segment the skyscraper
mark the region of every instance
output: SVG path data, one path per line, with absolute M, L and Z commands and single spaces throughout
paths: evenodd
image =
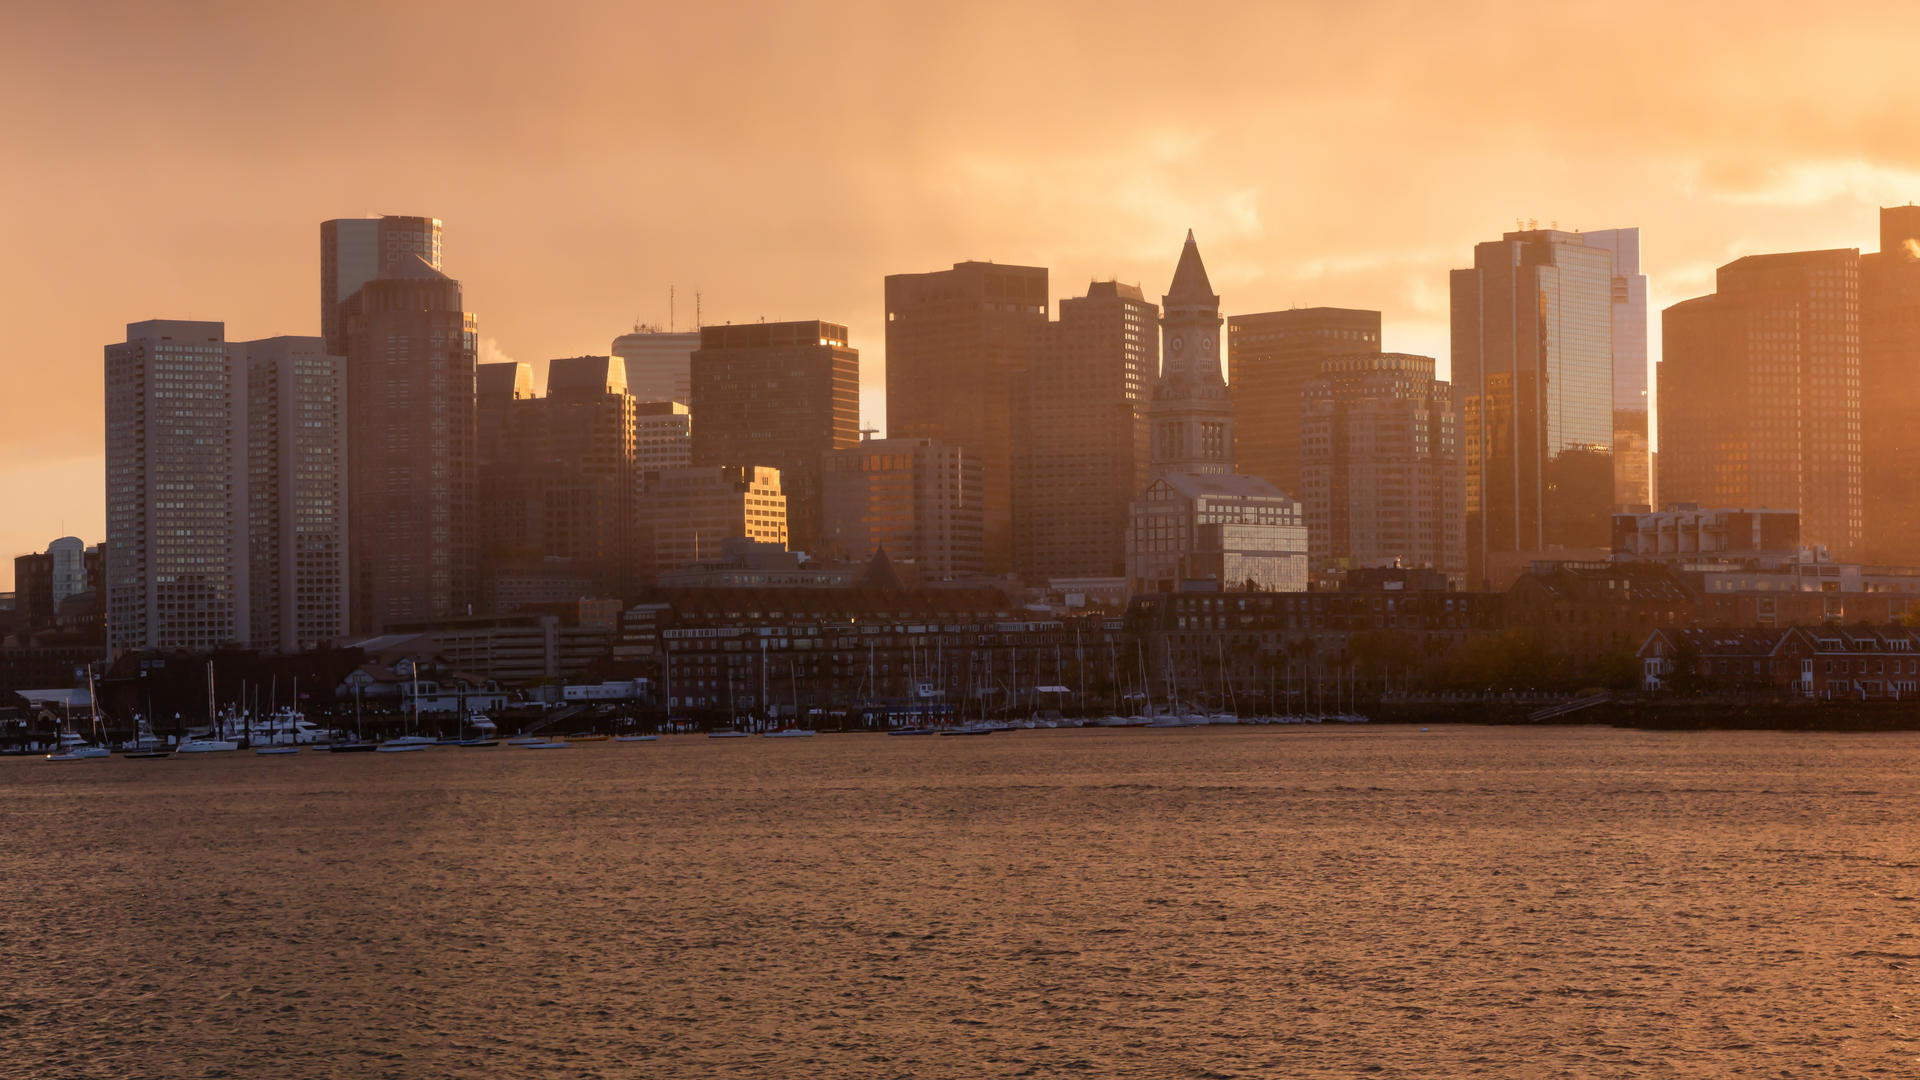
M 1861 417 L 1863 466 L 1864 558 L 1874 563 L 1920 563 L 1920 426 L 1913 421 L 1920 413 L 1920 207 L 1910 205 L 1880 209 L 1880 252 L 1861 256 Z
M 956 263 L 950 271 L 889 275 L 885 280 L 888 434 L 893 437 L 928 438 L 963 447 L 980 458 L 983 470 L 986 556 L 989 573 L 1005 573 L 1013 567 L 1013 516 L 1012 387 L 1015 373 L 1025 366 L 1032 335 L 1047 322 L 1048 288 L 1046 268 L 971 262 Z M 704 420 L 695 402 L 696 432 Z
M 252 641 L 254 648 L 291 653 L 341 637 L 349 632 L 348 595 L 346 361 L 326 352 L 321 337 L 278 337 L 233 344 L 234 354 L 246 364 L 248 396 L 248 519 Z
M 1231 316 L 1227 320 L 1228 378 L 1236 416 L 1235 460 L 1241 474 L 1262 477 L 1293 497 L 1301 498 L 1301 393 L 1304 384 L 1319 374 L 1321 362 L 1329 357 L 1380 352 L 1381 316 L 1377 311 L 1316 307 Z
M 1580 235 L 1588 246 L 1605 248 L 1613 255 L 1613 273 L 1611 285 L 1612 320 L 1615 504 L 1622 508 L 1653 506 L 1653 494 L 1650 452 L 1647 293 L 1647 279 L 1640 271 L 1638 228 L 1587 231 Z
M 1800 510 L 1803 540 L 1825 546 L 1839 558 L 1856 558 L 1863 530 L 1861 439 L 1859 256 L 1853 248 L 1744 257 L 1719 268 L 1716 293 L 1669 307 L 1663 314 L 1663 358 L 1659 371 L 1662 498 L 1707 506 Z
M 477 332 L 474 317 L 463 310 L 460 284 L 418 257 L 365 284 L 341 306 L 347 338 L 351 609 L 355 631 L 378 634 L 391 624 L 424 621 L 466 612 L 477 598 L 479 540 L 475 504 Z
M 1435 379 L 1433 358 L 1398 354 L 1340 356 L 1322 361 L 1319 375 L 1303 385 L 1302 487 L 1313 567 L 1346 569 L 1398 565 L 1440 569 L 1457 579 L 1465 573 L 1465 557 L 1458 432 L 1449 383 Z
M 704 327 L 701 333 L 701 348 L 692 357 L 692 454 L 695 465 L 756 465 L 776 469 L 786 504 L 788 543 L 797 550 L 811 550 L 820 538 L 820 482 L 822 455 L 829 450 L 852 446 L 858 439 L 859 352 L 849 346 L 845 326 L 818 321 Z
M 828 547 L 841 557 L 864 561 L 883 546 L 891 558 L 915 561 L 924 580 L 938 580 L 982 573 L 984 566 L 983 516 L 979 461 L 962 448 L 945 446 L 929 439 L 865 439 L 855 446 L 826 453 L 822 479 L 824 538 Z
M 436 269 L 441 269 L 441 221 L 435 218 L 390 215 L 377 218 L 332 219 L 321 223 L 321 334 L 328 355 L 345 356 L 347 339 L 338 306 L 370 281 L 404 267 L 417 257 Z
M 1235 475 L 1233 453 L 1234 413 L 1221 372 L 1219 297 L 1213 293 L 1191 230 L 1162 303 L 1160 372 L 1150 405 L 1151 455 L 1148 486 L 1131 504 L 1126 546 L 1129 587 L 1134 591 L 1175 591 L 1187 580 L 1210 579 L 1220 589 L 1248 586 L 1274 591 L 1303 591 L 1307 586 L 1308 542 L 1300 505 L 1263 478 Z
M 1613 263 L 1608 249 L 1587 245 L 1578 233 L 1527 229 L 1475 246 L 1473 268 L 1451 271 L 1452 370 L 1455 400 L 1462 417 L 1469 585 L 1502 588 L 1550 548 L 1597 555 L 1608 549 L 1614 492 L 1613 440 Z
M 636 466 L 639 490 L 646 490 L 646 473 L 667 469 L 681 468 L 691 464 L 692 428 L 689 406 L 679 401 L 638 401 L 636 407 Z
M 1118 576 L 1124 573 L 1128 505 L 1145 485 L 1149 461 L 1148 396 L 1158 374 L 1157 308 L 1134 286 L 1109 281 L 1091 283 L 1085 296 L 1061 301 L 1058 321 L 1038 325 L 1027 368 L 1017 376 L 1014 396 L 1014 507 L 1016 568 L 1024 579 L 1036 583 L 1067 576 Z
M 635 403 L 627 391 L 625 362 L 616 356 L 589 356 L 551 360 L 548 370 L 547 396 L 528 406 L 541 412 L 539 447 L 541 473 L 536 482 L 541 502 L 542 548 L 545 558 L 566 558 L 587 574 L 604 595 L 625 596 L 634 585 L 637 482 Z
M 127 341 L 105 347 L 106 507 L 108 538 L 108 642 L 111 649 L 205 649 L 249 643 L 247 516 L 248 505 L 246 371 L 226 341 L 222 322 L 151 320 L 127 324 Z
M 633 331 L 619 336 L 612 343 L 611 354 L 626 361 L 629 392 L 638 401 L 668 401 L 689 402 L 691 393 L 690 366 L 692 353 L 701 346 L 699 332 L 676 333 L 663 331 L 656 326 L 636 325 Z

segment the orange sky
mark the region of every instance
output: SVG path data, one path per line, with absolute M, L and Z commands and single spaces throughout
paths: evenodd
M 318 221 L 373 212 L 433 214 L 446 222 L 445 268 L 463 281 L 493 360 L 600 353 L 636 318 L 665 321 L 668 285 L 679 285 L 683 324 L 700 290 L 707 321 L 821 317 L 846 323 L 862 353 L 865 419 L 884 423 L 881 277 L 976 258 L 1050 266 L 1056 298 L 1112 275 L 1163 292 L 1187 227 L 1194 229 L 1227 312 L 1322 304 L 1382 309 L 1387 349 L 1446 355 L 1446 270 L 1523 217 L 1584 229 L 1639 225 L 1654 308 L 1710 290 L 1713 267 L 1743 253 L 1875 244 L 1875 206 L 1920 199 L 1920 10 L 1913 5 L 1730 3 L 1362 4 L 913 4 L 97 3 L 77 1 L 0 8 L 0 299 L 7 329 L 0 363 L 0 589 L 11 588 L 11 557 L 66 533 L 102 539 L 101 347 L 148 317 L 225 319 L 231 338 L 318 332 Z

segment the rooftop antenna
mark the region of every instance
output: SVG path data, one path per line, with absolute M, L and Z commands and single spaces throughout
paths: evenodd
M 669 333 L 674 332 L 676 327 L 675 316 L 676 286 L 670 285 L 669 295 L 670 303 Z
M 701 313 L 702 294 L 696 290 L 696 332 L 703 321 Z

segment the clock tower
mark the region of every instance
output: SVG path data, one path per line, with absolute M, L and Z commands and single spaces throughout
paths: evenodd
M 1214 294 L 1190 229 L 1167 294 L 1162 299 L 1162 366 L 1149 411 L 1151 427 L 1151 478 L 1171 473 L 1199 475 L 1233 474 L 1233 407 L 1221 372 L 1220 345 L 1222 323 L 1218 296 Z

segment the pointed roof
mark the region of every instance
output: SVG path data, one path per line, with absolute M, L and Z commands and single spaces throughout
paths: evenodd
M 904 591 L 904 587 L 887 554 L 882 543 L 876 549 L 863 576 L 858 583 L 859 588 L 892 592 Z
M 1189 229 L 1166 299 L 1169 303 L 1177 299 L 1205 299 L 1217 301 L 1217 297 L 1213 292 L 1192 231 Z

